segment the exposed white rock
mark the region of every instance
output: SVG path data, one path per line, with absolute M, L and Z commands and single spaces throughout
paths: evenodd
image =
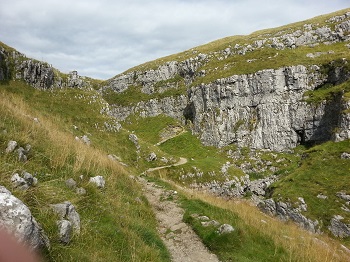
M 140 151 L 140 146 L 138 141 L 138 137 L 134 134 L 133 133 L 129 135 L 129 140 L 134 143 L 134 144 L 138 151 L 139 149 Z
M 345 193 L 346 192 L 337 192 L 337 194 L 336 195 L 340 198 L 346 201 L 350 201 L 350 195 Z
M 47 237 L 44 233 L 41 227 L 32 215 L 28 207 L 20 200 L 14 196 L 4 187 L 0 185 L 0 226 L 4 227 L 19 238 L 19 240 L 25 242 L 30 245 L 33 249 L 37 249 L 43 247 L 50 247 L 49 241 Z
M 28 189 L 31 186 L 36 186 L 38 182 L 37 178 L 25 171 L 24 171 L 21 176 L 17 173 L 14 173 L 12 177 L 11 176 L 11 181 L 14 187 L 17 188 L 24 190 Z
M 207 221 L 201 222 L 201 224 L 203 227 L 207 227 L 212 226 L 216 227 L 220 226 L 220 223 L 218 221 L 214 220 L 209 220 L 211 221 Z
M 346 224 L 341 220 L 345 219 L 341 216 L 339 215 L 335 215 L 331 220 L 330 226 L 328 228 L 332 233 L 334 236 L 342 238 L 350 236 L 350 224 Z
M 62 219 L 64 220 L 58 220 L 57 223 L 58 228 L 59 232 L 59 238 L 60 242 L 65 243 L 63 244 L 67 244 L 70 242 L 72 234 L 72 224 L 70 221 L 66 220 Z
M 291 204 L 280 201 L 276 202 L 272 199 L 267 199 L 262 201 L 257 205 L 263 212 L 268 214 L 272 216 L 276 216 L 280 219 L 284 221 L 291 220 L 293 221 L 303 228 L 314 233 L 320 233 L 319 227 L 319 223 L 317 220 L 313 221 L 309 219 L 300 213 L 304 210 L 302 206 L 307 204 L 303 201 L 298 208 L 293 208 Z
M 153 161 L 157 160 L 157 155 L 153 152 L 151 153 L 150 153 L 148 157 L 148 161 Z
M 82 137 L 81 135 L 81 141 L 87 145 L 90 145 L 91 143 L 91 141 L 87 135 L 83 135 Z
M 220 235 L 225 234 L 226 234 L 230 233 L 234 231 L 234 228 L 230 225 L 228 224 L 224 224 L 220 226 L 217 231 Z
M 9 141 L 6 149 L 5 150 L 6 153 L 10 153 L 14 151 L 17 146 L 17 142 L 15 141 Z
M 104 188 L 105 186 L 105 181 L 103 177 L 101 176 L 94 176 L 96 177 L 91 177 L 89 180 L 89 182 L 94 184 L 99 188 Z

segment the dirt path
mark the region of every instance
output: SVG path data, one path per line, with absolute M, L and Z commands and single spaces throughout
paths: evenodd
M 186 224 L 182 221 L 184 210 L 177 205 L 176 200 L 177 195 L 175 191 L 170 190 L 166 190 L 159 186 L 147 181 L 143 178 L 139 176 L 139 181 L 143 186 L 145 195 L 152 206 L 159 224 L 158 225 L 158 230 L 162 239 L 170 253 L 173 261 L 176 262 L 210 262 L 219 261 L 216 255 L 210 253 L 193 230 Z
M 145 171 L 147 172 L 151 172 L 153 171 L 162 169 L 167 168 L 173 166 L 177 166 L 181 165 L 186 164 L 188 160 L 186 158 L 180 157 L 180 160 L 176 163 L 172 165 L 162 166 L 157 167 L 153 168 L 150 168 Z

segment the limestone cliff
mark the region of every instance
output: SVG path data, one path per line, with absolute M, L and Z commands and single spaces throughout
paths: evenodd
M 239 43 L 204 53 L 192 48 L 187 54 L 187 59 L 162 62 L 156 67 L 149 68 L 142 66 L 110 79 L 101 90 L 102 93 L 111 90 L 117 95 L 123 93 L 131 87 L 137 87 L 140 92 L 150 96 L 149 100 L 143 100 L 125 107 L 117 104 L 113 105 L 111 112 L 118 120 L 123 120 L 131 114 L 139 114 L 144 117 L 165 114 L 185 122 L 192 121 L 192 132 L 197 135 L 204 144 L 220 147 L 233 143 L 239 146 L 280 151 L 287 150 L 300 144 L 313 143 L 334 139 L 338 141 L 349 138 L 349 117 L 346 110 L 349 106 L 341 94 L 336 95 L 329 101 L 324 100 L 319 103 L 306 103 L 305 92 L 322 88 L 325 84 L 336 85 L 347 81 L 350 77 L 346 59 L 336 58 L 341 61 L 340 65 L 331 66 L 333 60 L 322 59 L 320 63 L 310 63 L 313 59 L 338 54 L 332 49 L 342 44 L 346 51 L 350 46 L 345 42 L 350 40 L 350 11 L 342 15 L 328 18 L 322 23 L 306 23 L 299 27 L 276 30 L 271 34 L 259 34 L 246 38 L 246 44 Z M 234 58 L 247 64 L 262 63 L 274 57 L 257 56 L 253 59 L 243 58 L 249 54 L 269 50 L 298 50 L 307 46 L 309 50 L 320 45 L 327 51 L 303 54 L 302 60 L 309 59 L 306 65 L 299 64 L 268 69 L 264 68 L 248 74 L 228 74 L 236 71 Z M 187 94 L 166 96 L 168 90 L 179 90 L 182 86 L 187 90 Z M 293 51 L 287 55 L 298 54 Z M 274 53 L 277 58 L 279 53 Z
M 0 45 L 0 81 L 17 80 L 23 80 L 30 85 L 36 88 L 41 89 L 59 88 L 68 87 L 77 87 L 81 88 L 90 84 L 90 82 L 84 77 L 79 76 L 76 71 L 72 71 L 67 75 L 60 72 L 49 64 L 48 63 L 39 61 L 34 59 L 28 58 L 23 54 L 9 47 Z
M 315 66 L 308 69 L 300 65 L 272 70 L 264 70 L 248 75 L 235 75 L 228 78 L 220 79 L 212 83 L 194 87 L 189 90 L 189 97 L 190 117 L 193 123 L 193 132 L 199 135 L 204 144 L 208 145 L 223 146 L 234 143 L 242 147 L 246 146 L 258 149 L 264 148 L 279 151 L 294 147 L 301 143 L 325 141 L 331 139 L 333 130 L 338 126 L 341 109 L 340 96 L 330 103 L 325 101 L 318 105 L 309 104 L 303 101 L 303 95 L 307 90 L 312 90 L 326 82 L 326 78 L 319 72 L 319 68 Z M 343 130 L 350 127 L 343 124 Z

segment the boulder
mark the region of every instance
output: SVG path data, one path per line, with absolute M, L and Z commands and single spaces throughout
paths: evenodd
M 210 220 L 209 217 L 205 216 L 200 216 L 199 215 L 198 220 L 203 221 L 209 221 Z
M 103 177 L 101 176 L 94 176 L 96 177 L 91 177 L 89 181 L 89 182 L 94 184 L 99 188 L 104 188 L 105 184 L 105 181 Z
M 80 217 L 75 208 L 69 201 L 65 201 L 65 202 L 57 204 L 51 205 L 51 206 L 55 212 L 59 215 L 60 220 L 68 220 L 72 225 L 74 229 L 77 233 L 80 233 Z
M 207 221 L 201 222 L 201 225 L 204 227 L 212 226 L 216 227 L 220 226 L 220 223 L 218 221 L 214 220 L 209 220 L 211 221 Z
M 38 182 L 37 178 L 35 177 L 31 174 L 25 171 L 22 174 L 22 176 L 26 182 L 29 186 L 36 186 Z
M 6 153 L 10 153 L 14 151 L 17 146 L 17 142 L 15 141 L 9 141 L 6 149 L 5 150 Z
M 66 220 L 59 220 L 58 219 L 57 224 L 59 231 L 59 240 L 64 244 L 68 244 L 70 241 L 72 233 L 72 224 L 70 221 Z
M 20 177 L 18 173 L 16 173 L 11 177 L 11 181 L 14 187 L 17 188 L 24 190 L 28 189 L 29 187 L 29 185 L 27 184 L 25 179 L 21 177 Z
M 36 186 L 38 182 L 37 178 L 25 171 L 24 171 L 21 176 L 17 173 L 13 174 L 12 178 L 11 176 L 11 181 L 14 187 L 17 188 L 24 190 L 28 189 L 31 186 Z
M 70 178 L 66 180 L 65 183 L 67 187 L 71 189 L 75 189 L 77 185 L 76 181 L 72 178 Z
M 350 154 L 346 152 L 343 152 L 341 155 L 341 159 L 350 159 Z
M 17 151 L 18 153 L 18 160 L 21 162 L 26 162 L 28 158 L 27 155 L 28 151 L 21 147 L 19 147 Z
M 231 225 L 227 224 L 224 224 L 222 225 L 218 228 L 217 233 L 221 234 L 219 235 L 226 234 L 230 233 L 234 231 L 234 229 Z
M 349 237 L 350 235 L 350 224 L 346 224 L 341 221 L 341 220 L 345 219 L 341 216 L 337 215 L 331 219 L 330 225 L 328 228 L 332 233 L 334 236 L 342 238 Z
M 138 137 L 134 134 L 130 134 L 129 136 L 129 140 L 134 143 L 135 147 L 136 145 L 137 150 L 140 150 L 140 146 L 138 142 Z
M 14 196 L 4 187 L 0 185 L 0 227 L 4 227 L 10 232 L 14 234 L 21 242 L 25 242 L 33 249 L 37 249 L 45 247 L 49 249 L 50 245 L 49 240 L 36 220 L 32 215 L 28 207 L 20 200 Z
M 337 198 L 338 197 L 346 201 L 350 201 L 350 195 L 349 195 L 344 192 L 337 192 L 336 196 L 337 194 Z
M 320 233 L 319 227 L 319 223 L 317 220 L 313 221 L 300 213 L 307 210 L 307 206 L 303 198 L 299 197 L 299 207 L 293 208 L 291 204 L 287 202 L 287 203 L 280 201 L 276 202 L 272 199 L 267 199 L 262 201 L 258 204 L 258 208 L 265 213 L 273 216 L 277 216 L 280 220 L 285 221 L 291 220 L 296 223 L 303 228 L 311 232 L 316 233 Z

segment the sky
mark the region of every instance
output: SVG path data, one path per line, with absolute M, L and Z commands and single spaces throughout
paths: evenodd
M 76 70 L 78 74 L 99 79 L 108 79 L 132 67 L 148 61 L 179 52 L 225 37 L 235 35 L 246 35 L 258 30 L 280 26 L 350 7 L 350 0 L 190 0 L 0 0 L 0 41 L 16 49 L 29 57 L 48 62 L 54 67 L 65 73 Z

